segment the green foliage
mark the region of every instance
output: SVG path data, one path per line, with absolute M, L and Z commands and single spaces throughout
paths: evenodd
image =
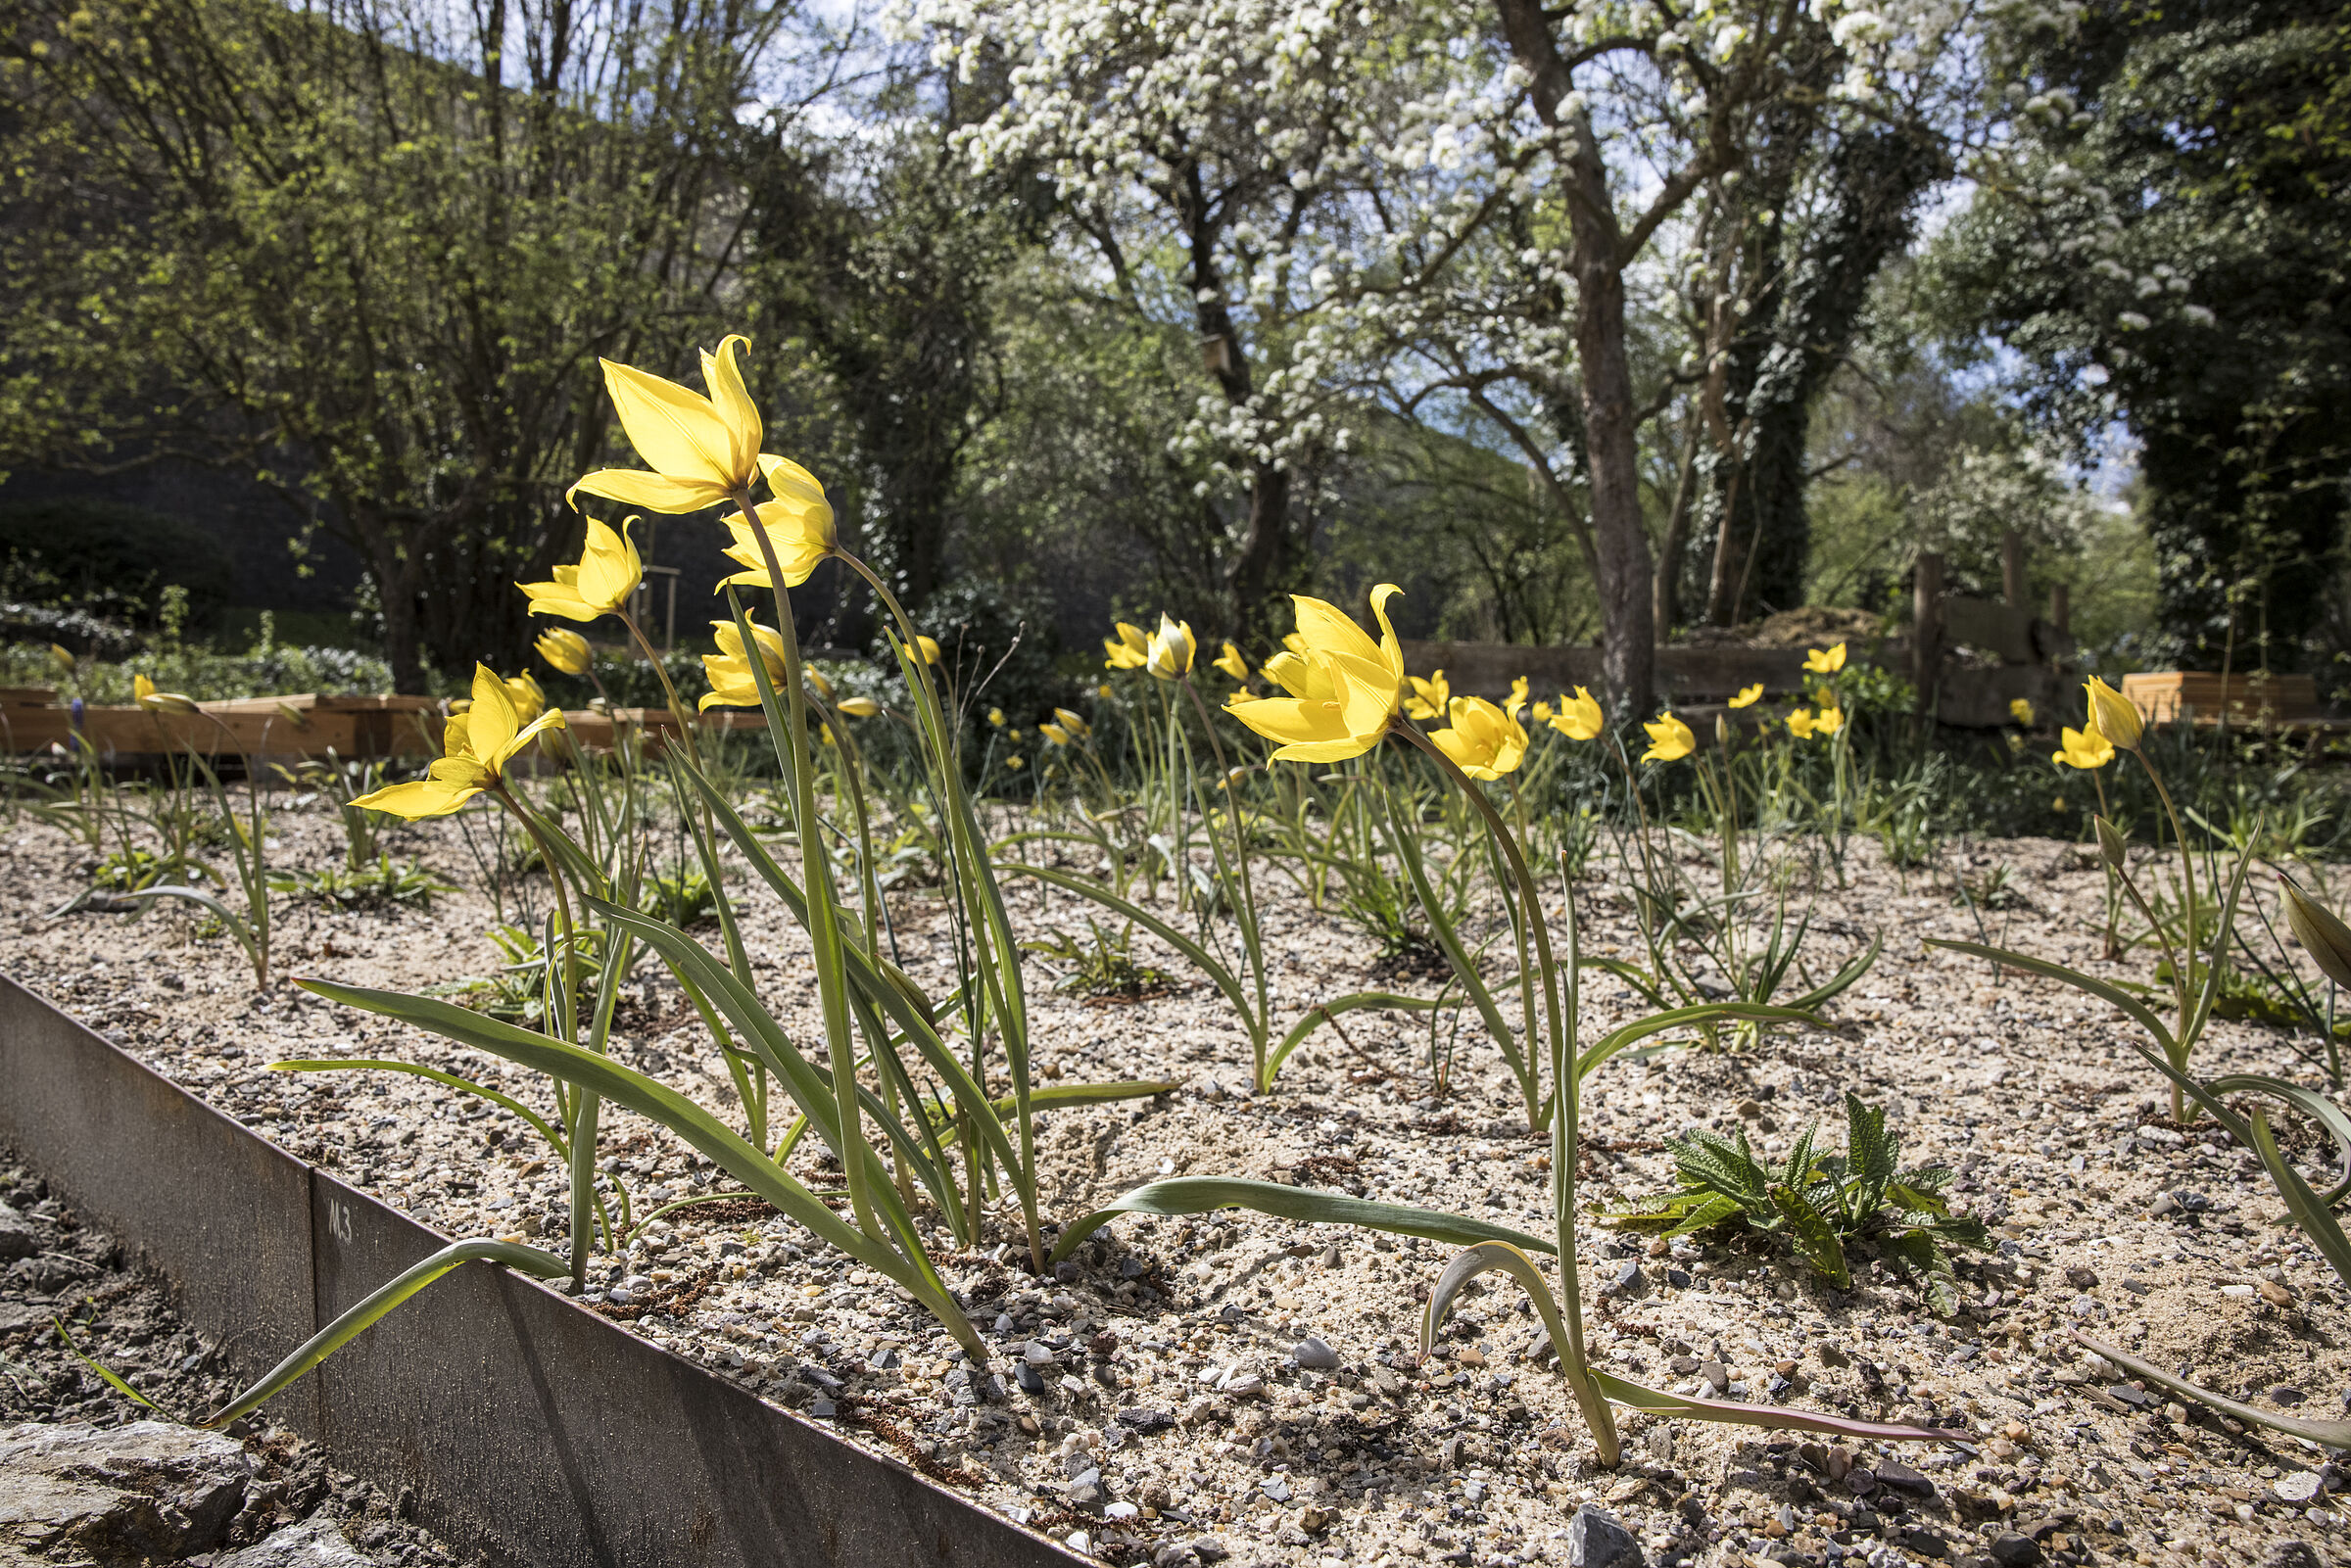
M 184 589 L 189 625 L 209 627 L 229 604 L 234 587 L 220 541 L 175 519 L 137 506 L 91 500 L 56 500 L 0 506 L 0 597 L 152 623 L 167 585 Z
M 2289 1 L 2154 6 L 2106 0 L 2026 61 L 2016 154 L 1943 242 L 1934 263 L 1953 329 L 1972 337 L 1989 327 L 2031 369 L 2023 389 L 2048 423 L 2085 441 L 2119 413 L 2138 438 L 2166 628 L 2181 655 L 2204 666 L 2288 665 L 2318 619 L 2329 574 L 2310 567 L 2336 551 L 2345 514 L 2342 487 L 2351 465 L 2351 212 L 2342 199 L 2351 170 L 2342 125 L 2348 54 L 2337 13 Z
M 413 859 L 396 865 L 387 853 L 379 853 L 376 859 L 357 867 L 339 865 L 306 872 L 278 874 L 270 879 L 271 889 L 346 908 L 373 904 L 392 904 L 427 908 L 436 895 L 456 891 L 451 883 Z
M 11 371 L 0 397 L 0 451 L 69 466 L 113 464 L 164 450 L 229 466 L 279 490 L 364 561 L 383 616 L 389 662 L 404 690 L 422 689 L 424 655 L 452 668 L 527 640 L 513 581 L 535 575 L 568 540 L 561 494 L 602 447 L 607 409 L 581 390 L 599 349 L 627 356 L 655 315 L 667 341 L 716 340 L 709 283 L 737 260 L 741 224 L 705 221 L 722 195 L 716 167 L 761 134 L 748 65 L 786 20 L 782 5 L 691 4 L 653 19 L 612 3 L 553 14 L 381 8 L 341 0 L 293 9 L 256 0 L 30 0 L 0 22 L 11 111 L 0 195 L 17 216 L 0 235 L 0 352 Z
M 701 869 L 681 866 L 667 872 L 646 876 L 639 907 L 643 912 L 685 930 L 716 917 L 717 892 Z
M 1071 932 L 1056 930 L 1050 937 L 1023 941 L 1022 949 L 1058 960 L 1066 969 L 1053 984 L 1057 992 L 1102 998 L 1135 1000 L 1170 990 L 1172 976 L 1156 967 L 1137 963 L 1131 956 L 1131 927 L 1111 931 L 1089 917 L 1087 923 L 1092 940 L 1081 940 Z
M 1849 1253 L 1873 1250 L 1913 1284 L 1938 1312 L 1948 1315 L 1958 1307 L 1952 1258 L 1958 1250 L 1990 1250 L 1991 1238 L 1982 1221 L 1952 1212 L 1942 1193 L 1954 1174 L 1941 1164 L 1899 1168 L 1899 1136 L 1887 1128 L 1884 1109 L 1867 1106 L 1849 1089 L 1845 1097 L 1848 1135 L 1845 1154 L 1823 1153 L 1817 1146 L 1818 1123 L 1807 1126 L 1777 1165 L 1756 1157 L 1742 1125 L 1729 1140 L 1705 1128 L 1665 1140 L 1675 1159 L 1677 1187 L 1607 1216 L 1621 1227 L 1682 1237 L 1724 1227 L 1781 1240 L 1833 1287 L 1850 1288 Z

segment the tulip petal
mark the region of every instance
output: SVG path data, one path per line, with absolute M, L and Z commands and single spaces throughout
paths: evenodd
M 731 489 L 749 483 L 751 467 L 736 468 L 731 434 L 709 399 L 668 379 L 607 359 L 601 360 L 605 384 L 617 416 L 633 448 L 649 468 L 664 476 Z
M 732 473 L 747 476 L 758 467 L 763 431 L 760 415 L 746 389 L 742 373 L 737 346 L 747 353 L 748 339 L 741 334 L 726 335 L 715 354 L 704 352 L 701 356 L 703 378 L 712 407 L 730 439 L 729 455 Z
M 355 799 L 352 805 L 384 812 L 409 820 L 446 815 L 457 809 L 482 791 L 483 785 L 429 779 L 391 785 Z
M 466 736 L 469 750 L 480 763 L 494 770 L 503 751 L 511 741 L 519 725 L 514 706 L 504 682 L 485 665 L 477 664 L 471 689 L 472 705 L 468 712 Z
M 723 485 L 630 469 L 601 469 L 581 478 L 566 493 L 566 503 L 576 505 L 575 498 L 582 492 L 663 514 L 681 514 L 704 510 L 728 501 L 732 493 Z

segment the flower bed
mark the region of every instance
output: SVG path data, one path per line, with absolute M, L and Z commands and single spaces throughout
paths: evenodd
M 676 1211 L 618 1264 L 599 1256 L 588 1304 L 779 1402 L 821 1417 L 986 1503 L 1117 1558 L 1563 1560 L 1571 1513 L 1588 1502 L 1621 1516 L 1654 1556 L 2019 1553 L 2240 1557 L 2296 1538 L 2342 1549 L 2310 1453 L 2249 1443 L 2085 1360 L 2062 1331 L 2078 1322 L 2223 1388 L 2311 1411 L 2339 1404 L 2351 1375 L 2340 1288 L 2272 1217 L 2279 1206 L 2245 1153 L 2166 1124 L 2169 1106 L 2111 1020 L 2054 987 L 1901 942 L 1830 1010 L 1837 1033 L 1777 1035 L 1750 1054 L 1680 1052 L 1604 1069 L 1586 1112 L 1586 1189 L 1606 1201 L 1656 1190 L 1668 1172 L 1658 1139 L 1691 1123 L 1741 1124 L 1773 1149 L 1851 1087 L 1891 1109 L 1911 1157 L 1956 1164 L 1959 1201 L 1996 1225 L 2001 1252 L 1963 1270 L 1963 1310 L 1939 1321 L 1899 1280 L 1865 1267 L 1839 1293 L 1780 1256 L 1707 1242 L 1665 1249 L 1587 1225 L 1582 1266 L 1598 1361 L 1658 1382 L 1861 1415 L 1948 1421 L 1965 1446 L 1882 1455 L 1633 1416 L 1622 1468 L 1604 1472 L 1556 1372 L 1524 1356 L 1536 1325 L 1503 1290 L 1471 1298 L 1430 1359 L 1419 1357 L 1417 1305 L 1444 1248 L 1245 1213 L 1112 1223 L 1049 1280 L 1023 1272 L 1017 1212 L 989 1215 L 989 1246 L 954 1253 L 932 1215 L 929 1241 L 992 1354 L 979 1369 L 909 1297 L 747 1199 Z M 10 832 L 8 970 L 254 1128 L 450 1234 L 545 1235 L 565 1223 L 564 1181 L 515 1117 L 412 1076 L 267 1073 L 277 1057 L 395 1057 L 463 1071 L 544 1110 L 536 1076 L 283 987 L 256 996 L 237 951 L 177 913 L 38 920 L 81 885 L 76 845 L 24 821 Z M 1376 1015 L 1302 1049 L 1271 1094 L 1251 1094 L 1248 1046 L 1223 1006 L 1145 933 L 1132 956 L 1175 976 L 1162 994 L 1129 1003 L 1048 993 L 1042 960 L 1030 960 L 1039 1081 L 1172 1077 L 1182 1087 L 1157 1099 L 1046 1113 L 1039 1129 L 1041 1210 L 1064 1222 L 1159 1174 L 1228 1173 L 1337 1189 L 1539 1228 L 1547 1143 L 1527 1136 L 1508 1070 L 1469 1029 L 1443 1099 L 1428 1090 L 1424 1022 Z M 300 971 L 405 989 L 493 971 L 487 904 L 463 891 L 428 910 L 293 908 L 279 936 Z M 731 1081 L 676 985 L 648 965 L 622 993 L 614 1055 L 727 1108 Z M 2037 950 L 2095 969 L 2100 879 L 2073 846 L 2022 841 L 1974 852 L 2011 865 Z M 1936 879 L 1876 868 L 1865 856 L 1848 894 L 1824 890 L 1814 928 L 1847 945 L 1872 930 L 1975 937 L 1976 920 Z M 1361 931 L 1269 893 L 1266 922 L 1275 988 L 1299 1003 L 1391 974 Z M 642 1205 L 727 1189 L 713 1167 L 650 1126 L 608 1107 L 602 1151 Z M 744 900 L 749 955 L 767 1005 L 801 1038 L 822 1038 L 804 938 L 777 910 Z M 945 913 L 933 895 L 908 889 L 890 900 L 905 969 L 927 988 L 953 984 Z M 2216 1069 L 2286 1071 L 2296 1063 L 2275 1034 L 2224 1023 L 2201 1049 Z M 1628 911 L 1599 876 L 1578 887 L 1588 952 L 1629 946 Z M 1082 927 L 1084 905 L 1024 881 L 1009 890 L 1021 927 Z M 402 845 L 459 884 L 473 879 L 456 829 L 419 824 Z M 280 814 L 284 863 L 331 857 L 332 816 Z M 1594 1028 L 1635 1010 L 1603 980 L 1585 998 Z M 811 1188 L 833 1185 L 811 1143 L 794 1167 Z

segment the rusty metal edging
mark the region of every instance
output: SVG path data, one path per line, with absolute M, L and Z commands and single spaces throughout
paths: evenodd
M 412 1490 L 419 1520 L 456 1545 L 530 1568 L 866 1568 L 902 1563 L 953 1568 L 1024 1568 L 1080 1562 L 1060 1547 L 892 1461 L 861 1449 L 517 1275 L 471 1266 L 407 1303 L 270 1406 L 270 1414 L 323 1445 L 336 1463 L 389 1491 Z M 14 980 L 0 975 L 0 1135 L 84 1212 L 174 1278 L 185 1314 L 251 1373 L 265 1368 L 381 1281 L 448 1240 L 288 1154 L 204 1104 Z

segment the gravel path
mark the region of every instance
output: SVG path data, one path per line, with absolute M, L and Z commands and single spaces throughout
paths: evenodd
M 2112 1016 L 2065 990 L 1918 945 L 1981 931 L 1951 878 L 2008 867 L 2007 910 L 1981 916 L 1993 938 L 2116 975 L 2097 961 L 2100 879 L 2077 846 L 2030 840 L 1948 847 L 1939 872 L 1896 875 L 1861 846 L 1851 889 L 1820 888 L 1806 961 L 1822 975 L 1885 929 L 1881 963 L 1830 1010 L 1835 1032 L 1777 1035 L 1750 1053 L 1680 1051 L 1604 1070 L 1590 1098 L 1584 1194 L 1609 1204 L 1664 1184 L 1663 1132 L 1743 1124 L 1772 1154 L 1816 1117 L 1840 1137 L 1843 1090 L 1887 1107 L 1909 1160 L 1955 1164 L 1957 1201 L 1994 1226 L 1999 1254 L 1961 1265 L 1965 1307 L 1945 1321 L 1876 1264 L 1842 1292 L 1751 1244 L 1662 1248 L 1588 1226 L 1583 1262 L 1595 1354 L 1631 1375 L 1883 1418 L 1940 1421 L 1964 1439 L 1939 1450 L 1847 1452 L 1746 1431 L 1626 1418 L 1627 1462 L 1603 1472 L 1555 1370 L 1526 1356 L 1536 1324 L 1511 1293 L 1473 1293 L 1434 1357 L 1417 1355 L 1417 1305 L 1445 1257 L 1437 1246 L 1247 1215 L 1116 1222 L 1051 1281 L 1018 1271 L 1014 1246 L 938 1258 L 1001 1356 L 976 1374 L 925 1313 L 750 1201 L 685 1210 L 596 1274 L 590 1305 L 764 1393 L 1118 1561 L 1566 1563 L 1575 1510 L 1588 1503 L 1623 1521 L 1651 1561 L 2295 1563 L 2350 1560 L 2335 1473 L 2317 1452 L 2166 1403 L 2082 1357 L 2067 1331 L 2078 1324 L 2225 1390 L 2313 1415 L 2351 1407 L 2345 1291 L 2292 1233 L 2251 1155 L 2199 1128 L 2181 1129 Z M 450 1233 L 558 1238 L 566 1215 L 562 1174 L 521 1121 L 408 1076 L 266 1073 L 280 1056 L 390 1056 L 466 1071 L 545 1110 L 545 1085 L 467 1052 L 280 986 L 257 996 L 236 951 L 181 913 L 42 917 L 84 885 L 79 846 L 24 821 L 7 833 L 8 971 L 257 1130 Z M 1128 1005 L 1054 994 L 1043 960 L 1031 975 L 1039 1070 L 1069 1080 L 1166 1076 L 1183 1087 L 1159 1099 L 1044 1117 L 1045 1212 L 1066 1218 L 1163 1173 L 1229 1173 L 1332 1187 L 1541 1228 L 1548 1175 L 1505 1068 L 1472 1022 L 1462 1028 L 1450 1096 L 1431 1093 L 1424 1025 L 1359 1014 L 1298 1054 L 1272 1096 L 1249 1096 L 1246 1042 L 1216 993 L 1139 932 L 1133 954 L 1176 976 L 1172 992 Z M 425 910 L 279 905 L 284 970 L 405 988 L 495 973 L 491 909 L 456 829 L 427 823 L 392 838 L 465 888 Z M 648 962 L 623 992 L 617 1056 L 731 1113 L 727 1073 L 682 997 Z M 1385 970 L 1364 933 L 1288 898 L 1266 919 L 1286 1008 L 1367 983 L 1436 987 Z M 605 1167 L 639 1207 L 727 1185 L 658 1130 L 606 1112 Z M 802 1043 L 822 1040 L 804 946 L 769 900 L 751 899 L 749 944 L 763 996 Z M 919 888 L 891 896 L 903 966 L 941 992 L 951 983 L 944 915 Z M 1587 951 L 1634 953 L 1629 896 L 1602 859 L 1578 889 Z M 2311 1078 L 2278 1032 L 2219 1024 L 2201 1063 Z M 279 865 L 323 865 L 341 850 L 331 815 L 279 815 Z M 1015 922 L 1085 934 L 1084 908 L 1015 885 Z M 1585 1035 L 1634 1013 L 1630 991 L 1606 978 L 1588 987 Z

